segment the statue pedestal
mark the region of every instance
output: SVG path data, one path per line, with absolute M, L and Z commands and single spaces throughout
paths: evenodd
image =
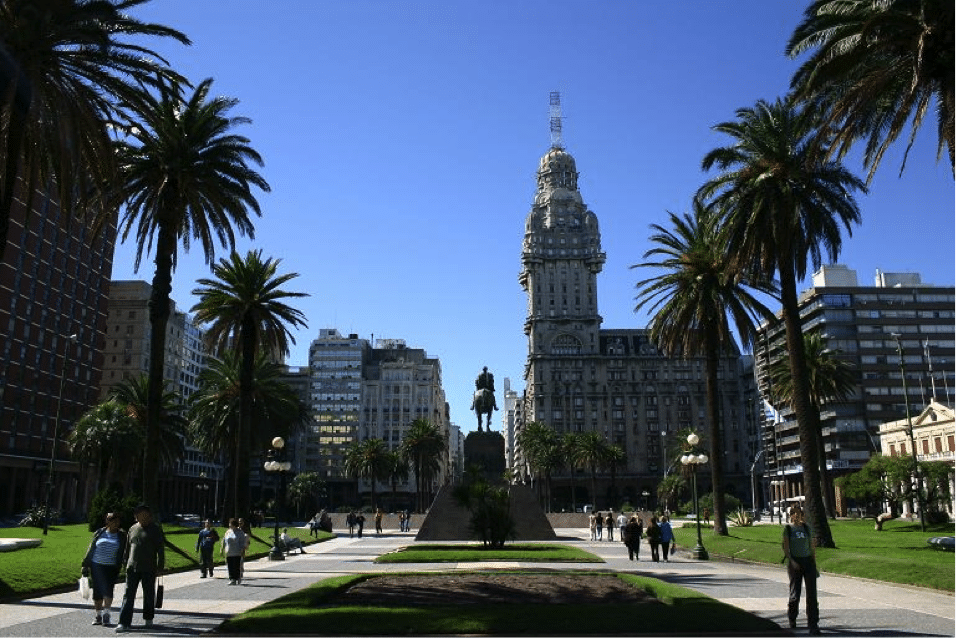
M 458 504 L 452 495 L 455 485 L 446 483 L 440 490 L 419 529 L 416 539 L 420 541 L 459 540 L 473 540 L 469 531 L 470 513 Z M 464 445 L 465 467 L 478 467 L 487 481 L 492 485 L 501 486 L 507 485 L 504 476 L 506 468 L 504 450 L 504 437 L 498 432 L 472 432 L 467 435 Z M 515 521 L 516 541 L 539 540 L 556 540 L 557 536 L 539 504 L 532 489 L 523 485 L 512 485 L 508 488 L 511 499 L 511 513 Z
M 464 444 L 464 466 L 467 472 L 468 468 L 475 467 L 480 468 L 484 478 L 492 485 L 501 485 L 505 483 L 504 473 L 506 468 L 505 459 L 505 444 L 503 434 L 496 432 L 472 432 L 467 435 Z

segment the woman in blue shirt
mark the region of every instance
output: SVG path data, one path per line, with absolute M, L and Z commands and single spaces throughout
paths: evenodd
M 117 513 L 111 512 L 106 515 L 106 526 L 96 531 L 82 564 L 83 575 L 92 575 L 92 592 L 95 611 L 93 625 L 109 625 L 111 608 L 115 585 L 121 568 L 124 549 L 125 533 L 120 527 L 120 519 Z

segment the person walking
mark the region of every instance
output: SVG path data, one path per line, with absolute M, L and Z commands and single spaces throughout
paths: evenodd
M 376 534 L 380 536 L 383 532 L 382 523 L 383 525 L 383 513 L 380 508 L 376 511 L 374 520 L 375 524 Z
M 801 507 L 795 506 L 790 513 L 790 523 L 783 528 L 782 543 L 789 580 L 788 617 L 790 629 L 794 629 L 799 611 L 802 583 L 806 583 L 806 610 L 809 635 L 819 635 L 819 611 L 817 595 L 817 579 L 819 575 L 816 565 L 811 531 L 805 520 L 804 512 Z
M 346 518 L 346 522 L 348 529 L 350 538 L 354 537 L 353 536 L 357 517 L 355 511 L 350 511 Z
M 591 541 L 597 540 L 596 521 L 596 513 L 592 512 L 589 515 L 589 527 L 590 531 Z
M 142 583 L 143 592 L 143 605 L 142 610 L 145 628 L 152 628 L 155 609 L 156 578 L 163 574 L 165 559 L 165 537 L 159 525 L 154 522 L 150 508 L 145 505 L 140 505 L 133 511 L 137 522 L 130 528 L 124 555 L 126 566 L 126 587 L 120 611 L 116 632 L 127 632 L 131 629 L 134 606 L 137 590 Z
M 120 519 L 118 514 L 111 512 L 105 516 L 105 526 L 95 532 L 82 563 L 82 576 L 92 575 L 92 595 L 95 613 L 93 625 L 109 626 L 114 589 L 122 565 L 125 545 L 125 532 L 120 527 Z
M 358 538 L 362 539 L 365 520 L 366 520 L 363 514 L 360 511 L 355 518 L 355 524 L 357 527 L 357 534 Z
M 204 522 L 204 528 L 199 532 L 196 545 L 196 550 L 200 555 L 200 562 L 201 578 L 213 577 L 213 569 L 214 565 L 213 552 L 220 539 L 218 532 L 212 525 L 211 520 L 207 519 Z
M 603 541 L 603 528 L 604 518 L 602 512 L 596 512 L 596 531 L 597 541 Z
M 622 533 L 622 539 L 628 550 L 629 560 L 639 560 L 639 553 L 640 545 L 643 534 L 643 529 L 639 518 L 635 515 L 627 522 Z
M 664 561 L 668 563 L 671 546 L 675 537 L 668 516 L 664 515 L 660 518 L 661 544 L 661 548 Z
M 614 539 L 613 537 L 614 523 L 613 510 L 609 511 L 604 520 L 607 532 L 607 541 L 612 543 Z
M 650 546 L 652 561 L 659 562 L 659 547 L 661 540 L 661 530 L 656 516 L 652 516 L 646 531 L 646 535 Z
M 223 537 L 220 553 L 225 555 L 226 559 L 229 581 L 228 585 L 237 585 L 241 583 L 242 576 L 241 569 L 241 561 L 247 545 L 246 535 L 239 526 L 238 520 L 232 517 L 229 521 L 229 529 Z
M 620 536 L 623 543 L 624 537 L 624 531 L 626 526 L 628 522 L 628 518 L 622 511 L 617 517 L 617 523 L 619 528 Z

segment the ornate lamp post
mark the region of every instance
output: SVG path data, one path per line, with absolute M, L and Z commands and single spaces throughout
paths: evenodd
M 687 436 L 687 442 L 690 447 L 687 454 L 682 455 L 681 460 L 682 464 L 689 467 L 692 473 L 695 514 L 697 529 L 697 546 L 692 549 L 693 557 L 699 560 L 708 560 L 709 556 L 702 543 L 700 517 L 697 484 L 696 476 L 697 472 L 697 466 L 707 463 L 709 459 L 705 453 L 696 454 L 696 447 L 699 442 L 699 438 L 696 434 L 692 433 Z
M 69 344 L 75 344 L 78 336 L 77 334 L 71 334 L 67 339 L 67 343 L 64 347 L 64 351 L 60 379 L 59 390 L 55 418 L 48 475 L 46 499 L 44 515 L 44 522 L 42 534 L 47 536 L 49 524 L 51 503 L 51 499 L 54 489 L 56 452 L 59 435 L 60 413 L 62 402 L 67 363 L 68 348 Z
M 644 489 L 641 494 L 643 498 L 643 505 L 645 511 L 649 511 L 649 498 L 650 494 L 648 490 Z
M 269 555 L 269 560 L 284 560 L 284 556 L 279 546 L 279 502 L 280 494 L 284 492 L 286 474 L 291 468 L 291 462 L 284 460 L 284 451 L 285 442 L 282 437 L 275 437 L 272 441 L 272 445 L 273 449 L 268 452 L 267 459 L 264 464 L 264 470 L 269 473 L 278 473 L 281 483 L 276 495 L 274 511 L 275 522 L 274 533 L 274 544 Z

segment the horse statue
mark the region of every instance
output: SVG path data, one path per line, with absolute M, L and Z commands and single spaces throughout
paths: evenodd
M 491 422 L 492 412 L 496 409 L 494 393 L 486 388 L 483 388 L 475 391 L 473 398 L 472 409 L 476 412 L 478 424 L 478 431 L 482 433 L 482 416 L 487 415 L 486 420 L 488 432 L 491 432 Z

